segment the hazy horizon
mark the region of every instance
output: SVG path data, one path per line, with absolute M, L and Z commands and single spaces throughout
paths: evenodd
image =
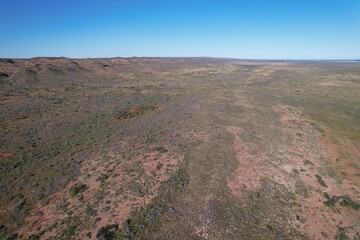
M 293 62 L 300 61 L 298 62 L 304 61 L 304 62 L 308 61 L 317 62 L 315 61 L 324 62 L 360 62 L 360 58 L 346 59 L 338 58 L 340 59 L 315 59 L 317 58 L 310 59 L 312 58 L 306 59 L 298 59 L 294 58 L 290 59 L 274 58 L 244 58 L 226 57 L 222 57 L 200 56 L 190 56 L 192 57 L 184 56 L 120 56 L 98 57 L 77 57 L 57 56 L 36 56 L 32 57 L 23 57 L 25 58 L 17 57 L 12 58 L 6 57 L 0 57 L 0 59 L 8 59 L 23 60 L 27 59 L 46 58 L 52 58 L 57 59 L 59 58 L 76 59 L 80 60 L 85 59 L 109 59 L 122 58 L 126 59 L 131 58 L 144 58 L 155 59 L 160 58 L 158 59 L 165 58 L 173 59 L 180 58 L 187 58 L 191 59 L 192 58 L 196 59 L 197 58 L 202 59 L 200 58 L 209 59 L 222 59 L 252 61 L 295 61 Z
M 0 17 L 0 25 L 3 33 L 0 42 L 0 58 L 18 58 L 47 57 L 91 58 L 128 57 L 199 57 L 230 58 L 260 60 L 360 60 L 360 1 L 308 1 L 290 1 L 280 0 L 271 2 L 262 0 L 250 1 L 184 1 L 171 3 L 163 1 L 136 1 L 128 2 L 111 0 L 107 1 L 63 1 L 59 2 L 40 0 L 32 2 L 21 0 L 11 2 L 0 0 L 4 10 Z

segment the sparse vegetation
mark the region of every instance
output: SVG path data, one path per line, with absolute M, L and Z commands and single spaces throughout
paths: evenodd
M 32 59 L 0 59 L 0 192 L 0 239 L 87 239 L 240 239 L 307 239 L 318 238 L 353 239 L 359 236 L 359 206 L 358 185 L 360 181 L 358 155 L 360 136 L 360 80 L 359 63 L 287 62 L 268 62 L 197 58 L 182 59 L 132 58 L 94 59 L 36 58 Z
M 326 184 L 320 175 L 316 174 L 315 175 L 315 176 L 317 180 L 317 181 L 321 186 L 326 188 L 328 186 Z
M 73 196 L 75 196 L 86 191 L 88 188 L 86 184 L 80 184 L 82 183 L 78 184 L 77 184 L 70 188 L 70 194 Z

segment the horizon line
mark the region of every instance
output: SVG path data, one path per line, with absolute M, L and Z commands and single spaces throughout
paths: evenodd
M 46 58 L 51 59 L 59 59 L 63 58 L 68 59 L 75 59 L 79 60 L 86 59 L 110 59 L 121 58 L 126 59 L 137 58 L 160 59 L 158 58 L 167 59 L 179 59 L 183 58 L 194 59 L 227 59 L 232 60 L 255 61 L 356 61 L 356 62 L 360 61 L 360 58 L 248 58 L 226 57 L 222 57 L 200 56 L 165 56 L 167 57 L 161 56 L 123 56 L 101 57 L 77 57 L 55 56 L 36 56 L 34 57 L 0 57 L 0 59 L 4 59 L 25 60 Z

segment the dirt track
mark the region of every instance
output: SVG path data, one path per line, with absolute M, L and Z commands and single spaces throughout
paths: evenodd
M 360 68 L 358 63 L 251 62 L 220 59 L 109 59 L 81 60 L 59 59 L 0 61 L 0 71 L 6 74 L 1 79 L 1 161 L 1 189 L 5 194 L 1 196 L 0 237 L 16 236 L 20 239 L 31 237 L 62 239 L 77 238 L 104 239 L 354 239 L 360 238 L 360 185 L 360 132 L 359 117 Z

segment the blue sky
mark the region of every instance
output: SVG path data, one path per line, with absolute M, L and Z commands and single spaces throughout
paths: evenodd
M 13 58 L 23 58 L 39 56 L 63 56 L 76 58 L 97 57 L 108 57 L 153 56 L 166 57 L 199 56 L 262 59 L 360 59 L 360 0 L 240 0 L 234 1 L 218 0 L 198 1 L 194 0 L 160 1 L 130 0 L 126 1 L 104 0 L 0 0 L 0 57 Z

